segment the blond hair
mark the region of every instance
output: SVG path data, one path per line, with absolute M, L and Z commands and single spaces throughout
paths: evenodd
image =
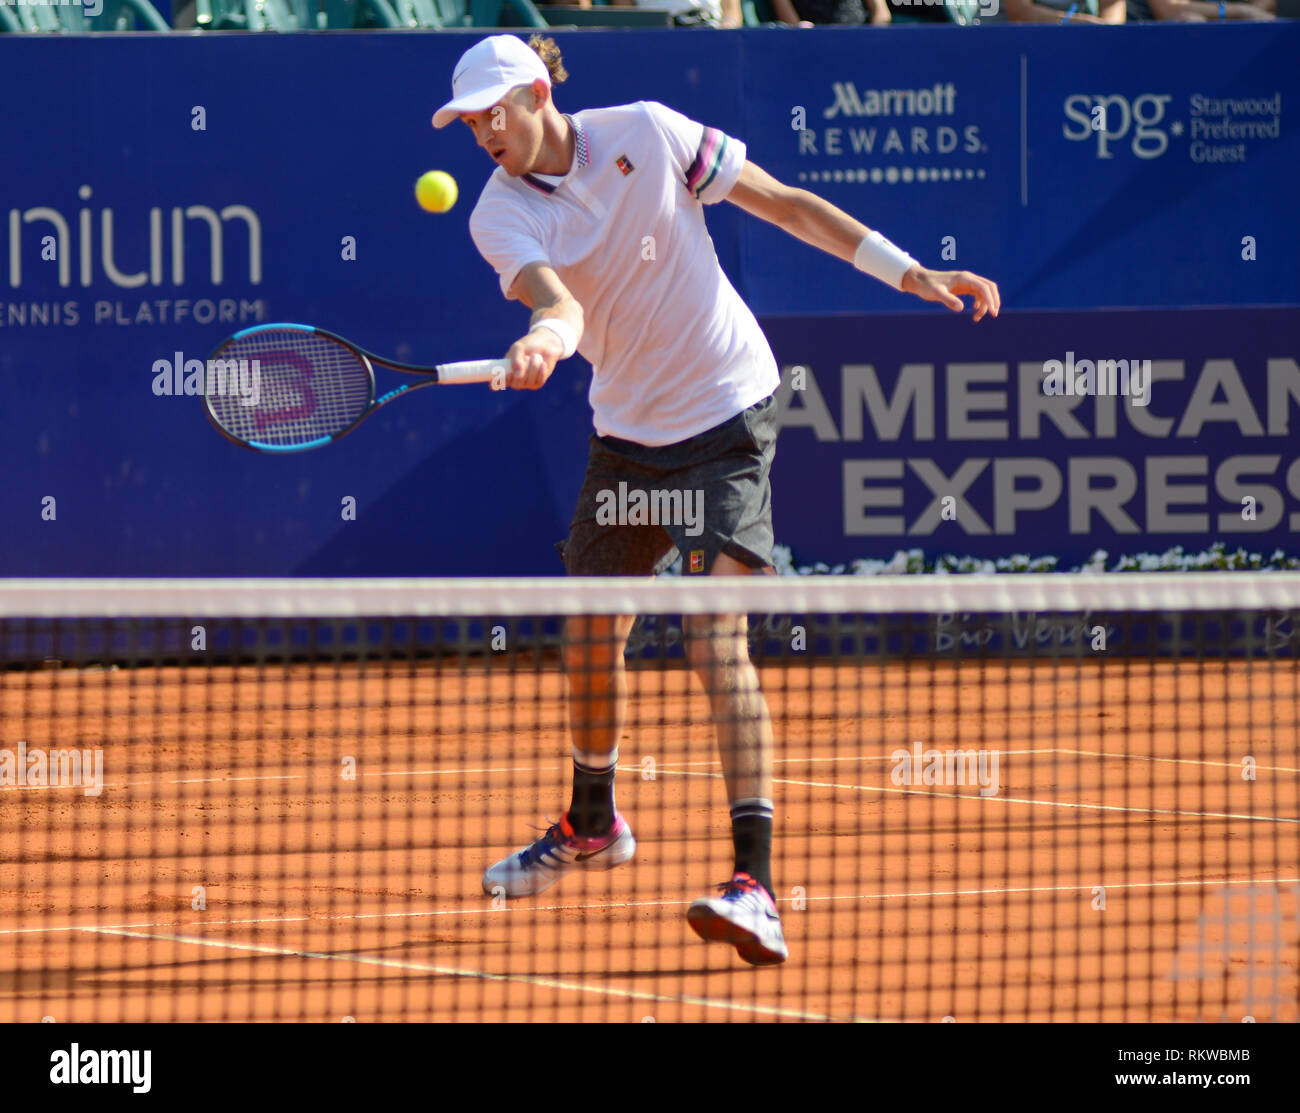
M 567 80 L 568 74 L 563 65 L 560 49 L 552 37 L 533 34 L 528 41 L 529 47 L 535 51 L 547 67 L 553 85 L 557 85 Z

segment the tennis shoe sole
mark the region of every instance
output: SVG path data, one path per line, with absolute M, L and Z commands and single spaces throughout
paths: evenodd
M 693 902 L 687 913 L 688 924 L 699 937 L 707 941 L 727 943 L 735 947 L 740 958 L 754 966 L 776 965 L 787 961 L 788 954 L 779 915 L 767 894 L 748 893 L 700 898 Z

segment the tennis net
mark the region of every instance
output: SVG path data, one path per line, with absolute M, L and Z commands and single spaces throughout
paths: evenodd
M 1222 573 L 527 581 L 0 581 L 0 1021 L 451 1020 L 1296 1021 L 1300 980 L 1300 575 Z M 699 939 L 686 914 L 698 897 L 722 901 L 734 867 L 729 797 L 762 791 L 762 717 L 737 653 L 747 644 L 771 719 L 772 887 L 790 955 L 783 964 L 751 966 L 731 944 Z M 597 842 L 556 886 L 527 897 L 483 881 L 484 869 L 534 840 L 569 807 L 574 736 L 590 751 L 612 732 L 619 742 L 615 799 L 638 844 L 632 860 L 603 871 Z M 607 695 L 622 651 L 628 703 L 620 722 Z M 637 616 L 624 651 L 614 615 Z M 747 634 L 718 615 L 749 615 Z

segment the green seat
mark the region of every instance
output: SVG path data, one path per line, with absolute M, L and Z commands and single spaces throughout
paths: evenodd
M 319 4 L 318 0 L 287 0 L 287 4 L 290 20 L 293 26 L 284 29 L 325 29 L 327 25 L 327 11 Z
M 40 5 L 22 4 L 10 8 L 6 6 L 3 10 L 12 17 L 12 22 L 16 25 L 15 30 L 22 32 L 60 32 L 64 30 L 58 19 L 56 8 L 50 5 Z
M 969 25 L 978 20 L 980 7 L 979 0 L 944 0 L 943 6 L 951 22 L 964 26 Z
M 741 6 L 744 26 L 754 26 L 779 22 L 772 7 L 770 0 L 741 0 Z M 980 0 L 942 0 L 942 6 L 948 21 L 964 26 L 969 24 L 978 17 Z M 910 23 L 935 22 L 921 17 L 893 11 L 891 15 L 894 23 Z
M 197 27 L 206 30 L 282 31 L 302 29 L 298 21 L 307 16 L 305 7 L 294 8 L 295 0 L 196 0 L 195 22 Z M 315 27 L 314 17 L 305 27 Z
M 256 12 L 256 5 L 247 3 L 246 0 L 196 0 L 195 26 L 203 30 L 266 30 L 265 20 Z M 249 9 L 253 9 L 253 16 L 250 22 Z
M 314 18 L 301 0 L 255 0 L 247 6 L 256 10 L 266 24 L 265 29 L 281 32 L 315 28 Z
M 389 0 L 400 25 L 413 28 L 430 28 L 437 29 L 469 26 L 469 15 L 465 0 Z
M 545 28 L 550 25 L 531 0 L 469 0 L 470 26 L 486 28 L 501 26 Z M 508 7 L 511 11 L 511 16 L 508 21 L 502 17 Z
M 326 26 L 331 29 L 399 28 L 406 26 L 398 17 L 388 0 L 325 0 Z
M 429 0 L 437 8 L 443 27 L 470 27 L 476 25 L 470 5 L 469 0 Z
M 207 30 L 283 31 L 329 28 L 418 28 L 435 29 L 471 27 L 522 26 L 545 28 L 548 24 L 531 0 L 323 0 L 323 9 L 318 9 L 318 0 L 196 0 L 195 26 Z
M 100 17 L 96 17 L 96 30 L 130 31 L 148 30 L 162 33 L 171 31 L 170 25 L 149 0 L 102 0 L 103 10 Z
M 616 6 L 594 6 L 590 8 L 563 5 L 559 6 L 548 6 L 545 10 L 551 25 L 557 27 L 569 25 L 580 27 L 625 27 L 660 28 L 672 26 L 672 16 L 662 10 Z
M 440 23 L 404 21 L 389 0 L 196 0 L 195 26 L 204 30 L 231 30 L 288 32 L 302 30 L 422 27 L 426 26 L 441 27 Z M 436 0 L 407 0 L 408 4 L 432 5 Z
M 224 0 L 195 0 L 195 8 L 194 19 L 196 28 L 202 30 L 210 30 L 217 29 L 217 24 L 225 9 L 235 7 Z

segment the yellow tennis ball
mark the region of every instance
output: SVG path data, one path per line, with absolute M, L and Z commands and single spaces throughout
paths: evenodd
M 418 179 L 415 188 L 415 192 L 418 203 L 426 211 L 436 213 L 448 212 L 454 205 L 458 196 L 458 187 L 453 177 L 444 171 L 436 170 L 427 172 Z

